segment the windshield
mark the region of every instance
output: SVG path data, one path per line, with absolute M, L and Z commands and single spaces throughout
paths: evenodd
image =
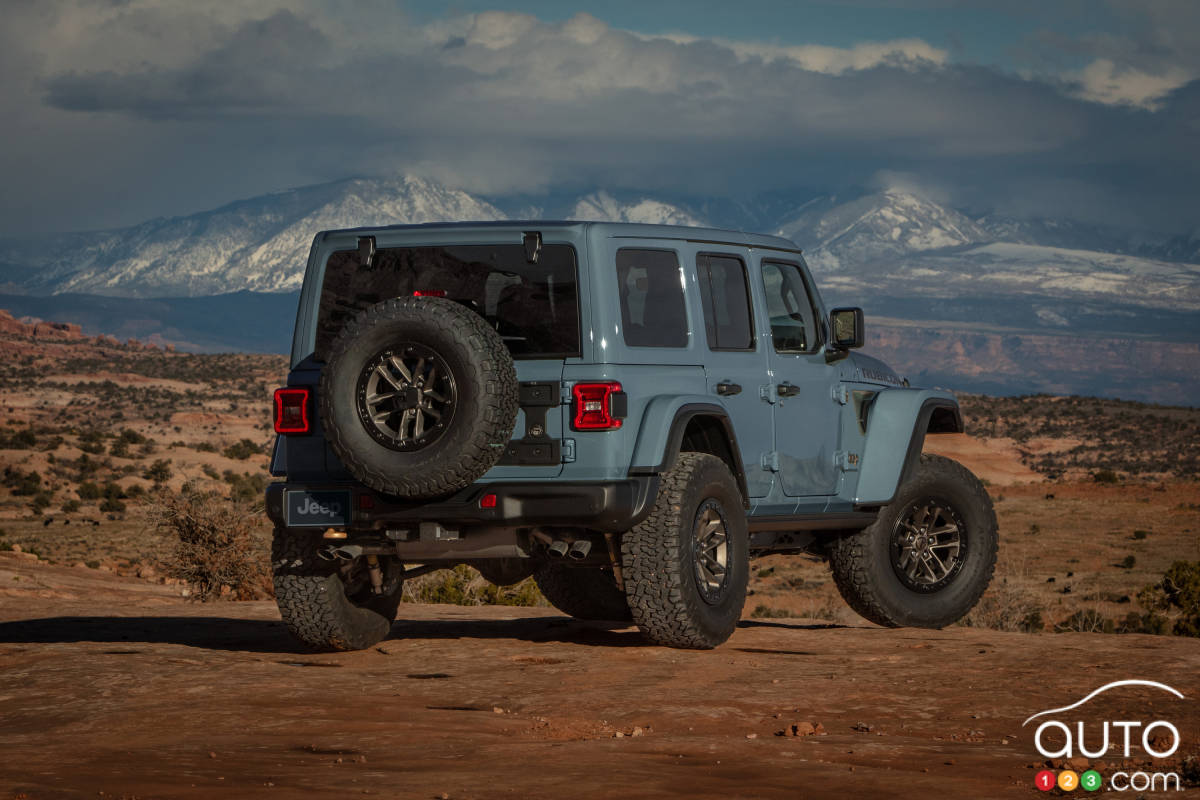
M 361 266 L 358 250 L 334 252 L 327 261 L 320 301 L 315 356 L 323 361 L 332 342 L 346 322 L 371 305 L 390 298 L 420 294 L 444 297 L 467 306 L 485 318 L 496 329 L 515 358 L 560 358 L 580 355 L 579 318 L 575 250 L 568 245 L 544 245 L 535 263 L 528 263 L 522 244 L 504 244 L 379 249 L 370 268 Z

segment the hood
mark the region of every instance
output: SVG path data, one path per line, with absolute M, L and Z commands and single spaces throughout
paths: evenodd
M 892 369 L 879 359 L 859 353 L 851 353 L 847 358 L 845 367 L 846 373 L 846 380 L 892 386 L 907 386 L 907 381 L 898 376 Z

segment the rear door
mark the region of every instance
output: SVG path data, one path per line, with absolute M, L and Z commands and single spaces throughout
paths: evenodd
M 761 389 L 768 382 L 766 357 L 761 348 L 754 321 L 747 251 L 721 248 L 698 253 L 695 262 L 708 351 L 705 361 L 708 392 L 717 397 L 728 410 L 740 448 L 749 494 L 753 498 L 765 497 L 771 490 L 774 478 L 765 460 L 772 449 L 774 422 L 770 406 L 761 394 Z
M 759 263 L 771 336 L 768 359 L 771 368 L 773 390 L 777 400 L 774 405 L 776 457 L 782 489 L 787 496 L 805 497 L 835 494 L 840 473 L 835 456 L 839 444 L 841 407 L 835 399 L 834 389 L 839 383 L 839 369 L 825 361 L 818 311 L 806 276 L 799 263 L 765 255 Z

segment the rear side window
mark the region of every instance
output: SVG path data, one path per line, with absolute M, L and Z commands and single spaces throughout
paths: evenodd
M 616 265 L 622 317 L 622 330 L 625 344 L 632 347 L 688 347 L 688 329 L 681 270 L 676 254 L 672 251 L 623 248 L 617 251 Z
M 328 258 L 320 301 L 315 356 L 324 361 L 331 344 L 346 322 L 368 307 L 385 299 L 422 294 L 444 297 L 475 310 L 495 328 L 515 358 L 560 358 L 581 355 L 575 250 L 568 245 L 543 245 L 536 263 L 528 263 L 522 244 L 504 244 L 379 249 L 370 269 L 361 266 L 357 250 L 335 252 Z
M 786 262 L 762 261 L 762 273 L 767 312 L 769 316 L 775 351 L 782 353 L 811 353 L 819 343 L 815 323 L 813 307 L 800 266 Z
M 749 291 L 745 266 L 741 259 L 731 256 L 712 254 L 700 254 L 697 258 L 697 270 L 704 310 L 708 344 L 711 350 L 754 350 L 754 346 Z

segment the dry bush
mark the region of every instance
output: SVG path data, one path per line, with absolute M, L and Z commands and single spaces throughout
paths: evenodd
M 172 539 L 173 549 L 163 565 L 167 574 L 188 583 L 194 599 L 205 602 L 226 598 L 241 600 L 265 599 L 274 596 L 269 568 L 269 539 L 262 524 L 261 515 L 246 504 L 233 502 L 213 492 L 201 492 L 188 485 L 179 493 L 164 491 L 153 494 L 148 514 L 152 525 L 160 533 Z
M 464 564 L 460 564 L 451 569 L 441 570 L 406 581 L 403 587 L 403 600 L 407 602 L 467 605 L 547 606 L 548 602 L 544 599 L 532 578 L 527 578 L 512 586 L 495 586 L 482 577 L 474 568 Z

